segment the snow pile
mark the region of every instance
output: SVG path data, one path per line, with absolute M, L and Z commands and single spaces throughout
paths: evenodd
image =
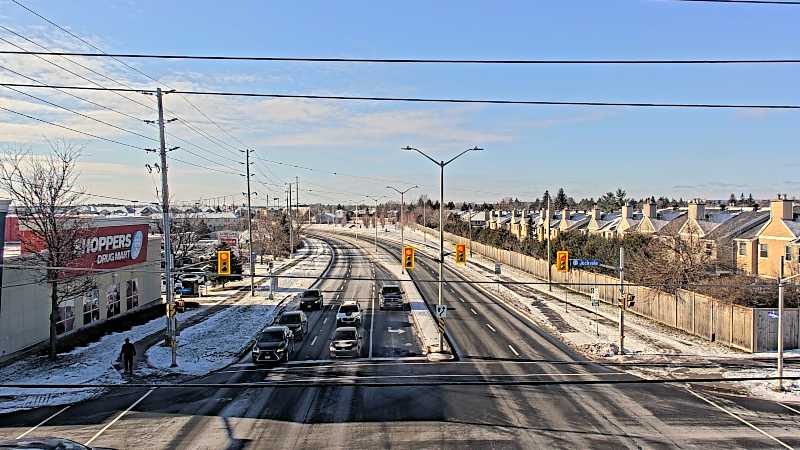
M 121 384 L 125 381 L 113 365 L 119 356 L 120 349 L 126 337 L 134 342 L 163 329 L 165 325 L 165 319 L 160 317 L 126 331 L 107 335 L 85 347 L 79 347 L 67 353 L 60 354 L 55 362 L 43 356 L 34 356 L 23 359 L 0 369 L 0 384 L 79 384 L 96 383 Z M 42 406 L 66 404 L 90 398 L 102 393 L 105 389 L 20 389 L 0 388 L 0 414 L 23 409 L 30 409 Z M 191 310 L 178 315 L 179 321 L 187 319 L 201 310 Z
M 194 375 L 201 375 L 224 367 L 237 361 L 244 350 L 250 347 L 253 337 L 273 320 L 277 303 L 286 298 L 287 303 L 295 295 L 315 283 L 315 280 L 306 278 L 290 278 L 281 280 L 280 286 L 272 300 L 265 296 L 245 297 L 240 301 L 225 308 L 208 319 L 182 331 L 178 337 L 177 360 L 177 367 L 171 368 L 171 349 L 164 347 L 151 347 L 146 354 L 148 362 L 158 372 L 180 373 Z M 285 275 L 320 276 L 330 261 L 330 252 L 317 240 L 312 240 L 312 255 L 284 273 Z
M 771 380 L 769 381 L 752 381 L 738 382 L 738 384 L 744 387 L 753 395 L 763 398 L 767 398 L 775 401 L 796 402 L 800 402 L 800 380 L 784 380 L 783 384 L 784 392 L 779 392 L 774 389 L 777 381 Z M 773 369 L 747 369 L 728 372 L 723 373 L 724 378 L 743 377 L 777 377 L 777 371 Z M 800 369 L 788 369 L 784 368 L 784 377 L 800 377 Z
M 592 343 L 590 344 L 584 344 L 579 346 L 579 348 L 583 353 L 597 356 L 602 357 L 612 357 L 618 354 L 619 348 L 616 343 Z

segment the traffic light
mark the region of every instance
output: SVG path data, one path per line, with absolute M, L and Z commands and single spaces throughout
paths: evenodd
M 635 305 L 635 295 L 629 293 L 624 295 L 618 299 L 618 303 L 619 307 L 624 309 L 631 308 Z
M 568 251 L 558 251 L 556 256 L 556 260 L 557 272 L 569 272 L 569 256 Z
M 409 246 L 405 246 L 403 250 L 403 266 L 405 270 L 413 270 L 415 261 L 415 249 Z
M 221 250 L 217 252 L 217 261 L 218 265 L 217 270 L 218 275 L 231 275 L 231 258 L 229 250 Z
M 466 245 L 464 244 L 456 244 L 455 247 L 455 262 L 458 264 L 466 264 Z

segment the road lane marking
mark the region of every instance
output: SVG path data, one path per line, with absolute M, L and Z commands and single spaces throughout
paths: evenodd
M 491 325 L 487 323 L 486 326 L 492 331 L 496 333 L 496 329 L 494 329 Z
M 477 377 L 482 379 L 487 378 L 525 378 L 548 377 L 570 377 L 593 376 L 599 376 L 622 375 L 627 373 L 621 372 L 587 372 L 585 373 L 546 373 L 512 374 L 488 374 L 484 373 L 462 374 L 423 374 L 401 375 L 366 375 L 362 376 L 352 375 L 344 375 L 340 376 L 293 379 L 280 378 L 276 380 L 271 380 L 267 377 L 264 381 L 277 382 L 285 384 L 299 381 L 306 382 L 314 382 L 350 380 L 385 379 L 433 378 L 466 378 Z
M 24 437 L 37 429 L 55 417 L 71 407 L 71 405 L 68 405 L 55 413 L 51 415 L 33 427 L 16 437 L 16 439 L 20 439 Z
M 312 341 L 311 340 L 310 346 L 313 346 L 314 345 L 316 341 L 318 336 L 315 336 Z
M 460 298 L 458 300 L 463 303 L 464 303 L 464 299 Z
M 521 356 L 520 355 L 514 348 L 514 347 L 509 344 L 508 346 L 513 353 L 517 356 Z
M 325 317 L 322 322 L 322 324 L 325 324 L 327 320 L 327 317 Z
M 114 419 L 95 434 L 92 438 L 87 441 L 84 445 L 88 446 L 95 440 L 104 432 L 118 421 L 135 407 L 152 393 L 157 388 L 151 388 L 143 395 L 131 405 L 123 411 Z
M 475 315 L 477 316 L 479 314 L 472 308 L 470 308 L 471 312 Z
M 698 394 L 687 387 L 686 390 L 693 395 L 698 398 L 709 404 L 722 411 L 765 436 L 781 445 L 782 446 L 788 449 L 793 450 L 793 447 L 792 447 L 775 437 L 767 433 L 751 423 L 742 418 L 734 413 Z
M 778 404 L 782 406 L 785 408 L 798 414 L 800 414 L 800 410 L 795 409 L 787 405 L 780 403 Z

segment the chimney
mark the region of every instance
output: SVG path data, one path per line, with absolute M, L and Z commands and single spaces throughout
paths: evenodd
M 695 199 L 690 201 L 688 207 L 688 215 L 690 219 L 699 220 L 705 220 L 705 202 L 700 199 Z
M 567 208 L 565 206 L 562 211 L 562 220 L 568 220 L 569 218 L 569 212 Z
M 656 205 L 655 203 L 648 199 L 643 205 L 643 215 L 650 218 L 656 218 L 657 214 L 657 210 Z
M 787 195 L 779 196 L 775 199 L 771 200 L 770 205 L 770 214 L 772 219 L 789 220 L 789 221 L 793 220 L 793 208 L 792 201 L 787 199 Z
M 596 221 L 600 219 L 600 212 L 598 207 L 596 203 L 592 206 L 591 213 L 591 218 Z
M 633 216 L 633 206 L 632 202 L 627 202 L 623 205 L 622 210 L 622 217 L 627 219 L 631 219 Z

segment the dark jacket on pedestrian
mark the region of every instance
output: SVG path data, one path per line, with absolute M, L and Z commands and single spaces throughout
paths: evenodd
M 121 356 L 126 359 L 131 359 L 136 355 L 136 351 L 134 346 L 131 342 L 127 342 L 122 345 L 121 354 Z

